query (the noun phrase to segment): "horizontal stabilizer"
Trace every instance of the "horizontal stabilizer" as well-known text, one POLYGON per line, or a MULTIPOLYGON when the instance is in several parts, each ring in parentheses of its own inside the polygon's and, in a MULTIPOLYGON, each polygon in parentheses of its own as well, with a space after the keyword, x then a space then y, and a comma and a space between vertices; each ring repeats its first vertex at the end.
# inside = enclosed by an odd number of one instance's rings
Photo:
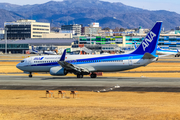
POLYGON ((151 59, 156 58, 156 57, 149 53, 145 53, 142 59, 151 59))

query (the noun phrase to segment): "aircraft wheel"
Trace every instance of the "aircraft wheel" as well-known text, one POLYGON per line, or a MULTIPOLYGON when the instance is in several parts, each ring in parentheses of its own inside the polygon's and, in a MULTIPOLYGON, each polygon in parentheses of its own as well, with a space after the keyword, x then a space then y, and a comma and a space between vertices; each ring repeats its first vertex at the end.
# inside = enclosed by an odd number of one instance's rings
POLYGON ((96 78, 97 76, 97 75, 92 73, 91 76, 91 78, 96 78))
POLYGON ((80 75, 80 78, 83 78, 83 75, 80 75))
POLYGON ((78 73, 77 78, 80 78, 80 75, 78 73))
POLYGON ((83 75, 82 74, 78 74, 77 77, 78 78, 83 78, 83 75))
POLYGON ((30 78, 32 78, 32 72, 30 72, 29 77, 30 78))
POLYGON ((32 78, 32 74, 30 74, 29 77, 32 78))

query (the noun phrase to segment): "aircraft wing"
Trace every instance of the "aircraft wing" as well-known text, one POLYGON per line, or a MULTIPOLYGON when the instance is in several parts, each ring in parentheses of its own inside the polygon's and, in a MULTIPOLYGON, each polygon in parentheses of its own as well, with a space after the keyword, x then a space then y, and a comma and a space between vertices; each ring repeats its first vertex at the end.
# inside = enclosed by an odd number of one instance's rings
POLYGON ((65 61, 58 61, 59 66, 60 65, 65 69, 69 71, 74 71, 76 73, 89 73, 89 70, 86 69, 75 65, 69 63, 65 61))
POLYGON ((58 60, 58 64, 62 66, 62 67, 68 71, 70 71, 77 74, 78 73, 85 73, 89 74, 91 72, 85 68, 80 67, 76 65, 74 65, 65 61, 66 50, 65 49, 59 61, 58 60))

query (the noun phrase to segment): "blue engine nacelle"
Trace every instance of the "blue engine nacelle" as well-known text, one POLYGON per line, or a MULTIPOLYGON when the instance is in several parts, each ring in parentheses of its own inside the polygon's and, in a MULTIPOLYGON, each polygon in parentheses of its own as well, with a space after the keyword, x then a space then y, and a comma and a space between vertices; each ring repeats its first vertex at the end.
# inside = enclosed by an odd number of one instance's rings
POLYGON ((50 70, 50 74, 53 75, 58 76, 62 76, 67 75, 68 72, 63 68, 59 66, 57 67, 52 67, 50 70))

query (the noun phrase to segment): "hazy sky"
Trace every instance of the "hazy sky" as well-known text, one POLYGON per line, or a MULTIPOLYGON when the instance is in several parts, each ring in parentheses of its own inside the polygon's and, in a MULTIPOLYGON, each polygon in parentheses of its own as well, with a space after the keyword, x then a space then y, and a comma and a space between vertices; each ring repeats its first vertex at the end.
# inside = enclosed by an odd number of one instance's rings
MULTIPOLYGON (((180 14, 180 10, 179 8, 180 4, 180 0, 103 0, 101 1, 117 2, 121 2, 125 4, 126 5, 132 6, 145 9, 152 10, 165 10, 172 11, 176 12, 180 14)), ((0 0, 1 3, 5 2, 8 3, 21 5, 32 4, 38 4, 45 3, 51 0, 27 0, 29 1, 23 0, 0 0)), ((63 1, 61 0, 53 0, 56 1, 63 1)))

